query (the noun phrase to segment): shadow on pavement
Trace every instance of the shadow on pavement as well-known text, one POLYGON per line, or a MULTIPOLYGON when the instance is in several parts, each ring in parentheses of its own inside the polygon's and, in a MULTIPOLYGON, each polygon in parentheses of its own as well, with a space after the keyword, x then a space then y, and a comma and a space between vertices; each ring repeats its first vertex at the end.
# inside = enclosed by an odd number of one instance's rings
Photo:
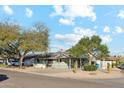
POLYGON ((98 70, 100 71, 107 74, 109 72, 106 70, 98 70))
POLYGON ((8 75, 2 74, 0 74, 0 82, 5 80, 10 79, 6 76, 8 75))
POLYGON ((122 69, 119 71, 123 74, 124 74, 124 70, 122 69))

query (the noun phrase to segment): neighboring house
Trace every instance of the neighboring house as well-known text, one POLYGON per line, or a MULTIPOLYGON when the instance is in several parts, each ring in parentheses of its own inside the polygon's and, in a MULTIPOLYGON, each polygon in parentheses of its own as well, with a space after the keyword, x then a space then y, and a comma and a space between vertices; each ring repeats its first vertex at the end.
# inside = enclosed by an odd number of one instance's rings
POLYGON ((95 62, 99 65, 99 69, 107 69, 107 63, 109 63, 111 68, 112 66, 112 64, 115 63, 120 62, 124 62, 124 57, 122 56, 109 56, 111 57, 107 57, 104 61, 98 60, 95 62))
POLYGON ((110 66, 111 67, 112 67, 112 63, 116 63, 116 61, 110 61, 104 60, 106 61, 97 60, 96 62, 98 65, 98 69, 107 69, 107 65, 109 62, 110 66))

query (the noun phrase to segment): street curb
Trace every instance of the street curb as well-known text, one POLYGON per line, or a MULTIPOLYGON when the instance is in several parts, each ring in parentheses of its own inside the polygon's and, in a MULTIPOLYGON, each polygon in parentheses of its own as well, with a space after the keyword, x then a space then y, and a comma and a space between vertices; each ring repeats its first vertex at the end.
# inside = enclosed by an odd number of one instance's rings
POLYGON ((12 71, 19 72, 27 73, 31 74, 40 75, 52 77, 55 77, 49 74, 40 73, 32 72, 20 71, 19 71, 15 70, 17 71, 13 70, 4 68, 0 68, 2 70, 12 71))

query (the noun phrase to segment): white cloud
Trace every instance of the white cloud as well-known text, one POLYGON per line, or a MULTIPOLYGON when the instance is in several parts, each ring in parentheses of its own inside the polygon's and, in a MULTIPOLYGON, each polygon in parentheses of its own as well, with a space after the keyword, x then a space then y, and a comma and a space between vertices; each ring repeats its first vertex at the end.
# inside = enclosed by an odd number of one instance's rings
POLYGON ((67 34, 61 35, 63 34, 57 34, 55 35, 55 39, 66 42, 66 44, 72 45, 76 44, 79 40, 85 36, 92 37, 90 36, 96 35, 96 31, 94 31, 88 28, 75 27, 73 33, 67 34))
POLYGON ((59 23, 67 25, 74 25, 74 24, 73 20, 69 19, 60 18, 59 21, 59 23))
POLYGON ((117 13, 117 17, 121 18, 122 20, 124 17, 124 10, 120 10, 118 14, 117 13))
POLYGON ((3 9, 6 14, 11 15, 13 14, 13 10, 9 7, 11 6, 6 5, 2 7, 4 8, 3 9))
POLYGON ((26 13, 25 13, 28 18, 31 18, 33 14, 32 10, 28 8, 26 8, 26 13))
POLYGON ((123 33, 124 31, 124 29, 119 26, 115 26, 115 32, 118 33, 123 33))
POLYGON ((101 36, 102 42, 103 44, 110 43, 112 41, 112 37, 109 35, 104 35, 106 36, 101 36))
POLYGON ((91 37, 92 36, 96 34, 96 31, 94 31, 88 28, 75 27, 74 29, 74 33, 78 35, 91 37))
POLYGON ((55 39, 66 42, 66 43, 72 45, 70 44, 75 44, 79 39, 78 35, 74 34, 67 34, 63 35, 59 34, 56 34, 55 37, 55 39))
POLYGON ((98 27, 96 24, 93 28, 93 29, 97 29, 98 27))
POLYGON ((53 7, 55 12, 54 12, 50 15, 51 17, 63 14, 63 9, 61 5, 56 5, 54 6, 53 7))
POLYGON ((88 18, 92 21, 95 21, 96 19, 96 15, 94 11, 92 10, 95 9, 91 6, 85 5, 80 6, 82 5, 75 6, 77 5, 70 5, 66 6, 54 6, 54 12, 51 13, 53 14, 49 15, 53 17, 54 16, 59 16, 63 17, 67 19, 71 19, 72 21, 72 18, 74 22, 75 20, 75 18, 79 17, 83 18, 87 17, 88 18))
POLYGON ((110 27, 109 26, 105 26, 103 30, 103 31, 107 33, 110 32, 110 27))

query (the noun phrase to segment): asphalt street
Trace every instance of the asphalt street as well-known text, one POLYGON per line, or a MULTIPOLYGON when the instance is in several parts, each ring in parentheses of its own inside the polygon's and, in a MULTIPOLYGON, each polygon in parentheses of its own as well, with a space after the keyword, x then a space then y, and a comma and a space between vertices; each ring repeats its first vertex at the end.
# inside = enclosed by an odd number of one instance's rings
POLYGON ((0 88, 123 88, 124 86, 124 78, 110 79, 102 79, 104 80, 100 79, 101 80, 95 79, 85 79, 79 80, 67 78, 59 78, 46 76, 33 74, 29 73, 19 72, 3 70, 0 69, 0 74, 4 74, 7 75, 7 78, 0 81, 0 88))

